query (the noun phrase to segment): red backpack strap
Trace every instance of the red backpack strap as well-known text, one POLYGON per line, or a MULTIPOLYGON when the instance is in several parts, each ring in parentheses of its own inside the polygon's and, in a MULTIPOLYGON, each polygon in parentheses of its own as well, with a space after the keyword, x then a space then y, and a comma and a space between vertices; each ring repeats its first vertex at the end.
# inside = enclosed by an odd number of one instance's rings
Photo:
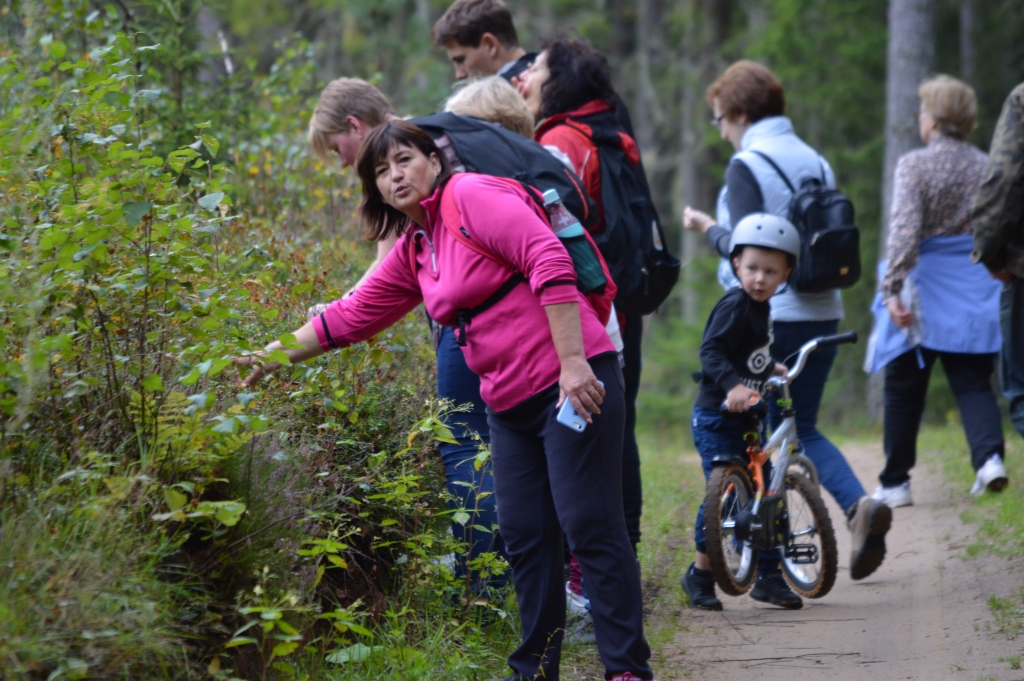
MULTIPOLYGON (((441 220, 450 235, 463 245, 477 253, 514 271, 519 270, 506 260, 493 253, 481 244, 473 239, 464 225, 461 213, 454 199, 454 185, 467 174, 461 173, 452 176, 442 191, 440 210, 441 220)), ((543 205, 539 192, 535 189, 518 181, 500 177, 493 177, 514 187, 523 188, 538 207, 543 205)), ((544 220, 548 220, 546 213, 541 209, 535 208, 535 212, 544 220)))
POLYGON ((481 244, 473 240, 464 226, 461 212, 454 199, 454 187, 465 174, 456 174, 449 179, 442 191, 440 210, 441 221, 451 236, 471 250, 487 258, 504 266, 512 268, 508 263, 491 252, 481 244))

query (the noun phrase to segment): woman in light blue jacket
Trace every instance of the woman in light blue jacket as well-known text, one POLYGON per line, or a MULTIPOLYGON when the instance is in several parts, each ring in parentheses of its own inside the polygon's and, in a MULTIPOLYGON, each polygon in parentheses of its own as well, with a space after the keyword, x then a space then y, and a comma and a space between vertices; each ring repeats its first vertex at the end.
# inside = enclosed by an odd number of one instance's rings
POLYGON ((916 442, 932 367, 940 358, 960 409, 976 477, 971 493, 978 496, 988 490, 1000 492, 1008 482, 1003 460, 1005 449, 1001 419, 991 381, 1001 343, 999 324, 1000 283, 991 277, 984 266, 970 261, 974 243, 971 210, 985 174, 987 155, 965 141, 975 124, 976 100, 972 87, 950 76, 939 76, 920 85, 919 133, 926 146, 903 155, 897 163, 886 261, 880 268, 879 290, 874 306, 876 326, 869 344, 868 371, 885 370, 884 446, 887 462, 874 497, 893 507, 911 504, 910 471, 916 462, 916 442))
MULTIPOLYGON (((719 269, 719 279, 725 289, 737 285, 727 258, 731 227, 751 213, 766 212, 787 218, 793 193, 789 186, 798 187, 808 178, 817 178, 827 187, 835 187, 835 177, 827 161, 795 134, 791 121, 785 115, 784 87, 771 71, 759 64, 746 60, 735 63, 708 88, 708 100, 714 112, 712 123, 736 150, 726 170, 726 183, 718 196, 717 220, 688 206, 684 213, 684 227, 706 234, 711 247, 724 258, 719 269)), ((862 579, 877 570, 885 555, 885 536, 891 524, 891 511, 883 504, 868 496, 840 450, 816 429, 817 416, 828 375, 838 351, 834 348, 813 353, 800 377, 791 385, 791 395, 797 416, 798 435, 819 473, 821 483, 845 512, 852 535, 851 578, 862 579)), ((835 334, 844 314, 840 290, 834 289, 816 293, 801 293, 790 287, 770 300, 773 329, 772 356, 782 362, 804 343, 818 336, 835 334)), ((773 409, 771 425, 776 426, 781 420, 777 409, 773 409)))

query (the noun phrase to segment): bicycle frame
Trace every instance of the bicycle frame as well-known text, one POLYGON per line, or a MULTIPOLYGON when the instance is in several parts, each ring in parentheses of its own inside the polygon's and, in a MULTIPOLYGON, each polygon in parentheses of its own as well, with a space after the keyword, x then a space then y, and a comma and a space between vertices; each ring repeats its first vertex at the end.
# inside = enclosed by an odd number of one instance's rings
POLYGON ((752 447, 748 449, 752 477, 755 483, 755 496, 752 512, 756 514, 765 495, 765 487, 761 470, 763 463, 770 459, 774 452, 779 452, 778 460, 773 464, 773 474, 767 494, 772 495, 779 493, 783 488, 791 454, 797 449, 799 443, 796 432, 795 412, 792 411, 789 385, 798 377, 805 367, 808 356, 819 348, 818 339, 814 339, 801 347, 796 362, 785 377, 773 376, 767 382, 767 387, 780 394, 780 403, 786 406, 782 422, 763 447, 752 447))

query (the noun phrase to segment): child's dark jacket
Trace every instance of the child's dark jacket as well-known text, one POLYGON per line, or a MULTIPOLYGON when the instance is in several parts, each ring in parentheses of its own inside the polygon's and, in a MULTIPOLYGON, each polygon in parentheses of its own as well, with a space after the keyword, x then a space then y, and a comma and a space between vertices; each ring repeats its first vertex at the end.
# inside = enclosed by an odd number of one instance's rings
POLYGON ((769 302, 755 302, 742 288, 736 287, 727 292, 714 308, 707 323, 700 348, 702 375, 696 406, 717 411, 725 399, 728 391, 741 383, 763 394, 766 380, 770 377, 774 364, 770 354, 772 338, 769 302))

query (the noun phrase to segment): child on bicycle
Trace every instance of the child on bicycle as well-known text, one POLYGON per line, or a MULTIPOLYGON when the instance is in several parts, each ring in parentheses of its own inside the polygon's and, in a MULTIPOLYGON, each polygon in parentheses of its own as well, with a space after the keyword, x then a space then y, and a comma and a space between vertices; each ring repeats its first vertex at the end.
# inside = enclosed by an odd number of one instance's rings
MULTIPOLYGON (((692 430, 695 446, 701 457, 705 478, 709 477, 716 457, 742 456, 748 445, 743 435, 761 428, 760 422, 744 414, 764 391, 765 382, 772 374, 785 376, 786 366, 775 362, 769 353, 772 340, 769 300, 787 280, 796 264, 800 248, 800 238, 793 225, 786 219, 765 213, 753 213, 739 222, 731 235, 730 259, 741 286, 728 291, 714 308, 707 323, 700 348, 702 369, 699 393, 692 416, 692 430)), ((695 532, 696 558, 680 581, 692 608, 721 611, 723 605, 717 597, 706 549, 704 506, 703 502, 697 514, 695 532)), ((802 608, 802 600, 789 586, 783 577, 777 550, 760 553, 756 583, 749 595, 756 600, 791 609, 802 608)))

